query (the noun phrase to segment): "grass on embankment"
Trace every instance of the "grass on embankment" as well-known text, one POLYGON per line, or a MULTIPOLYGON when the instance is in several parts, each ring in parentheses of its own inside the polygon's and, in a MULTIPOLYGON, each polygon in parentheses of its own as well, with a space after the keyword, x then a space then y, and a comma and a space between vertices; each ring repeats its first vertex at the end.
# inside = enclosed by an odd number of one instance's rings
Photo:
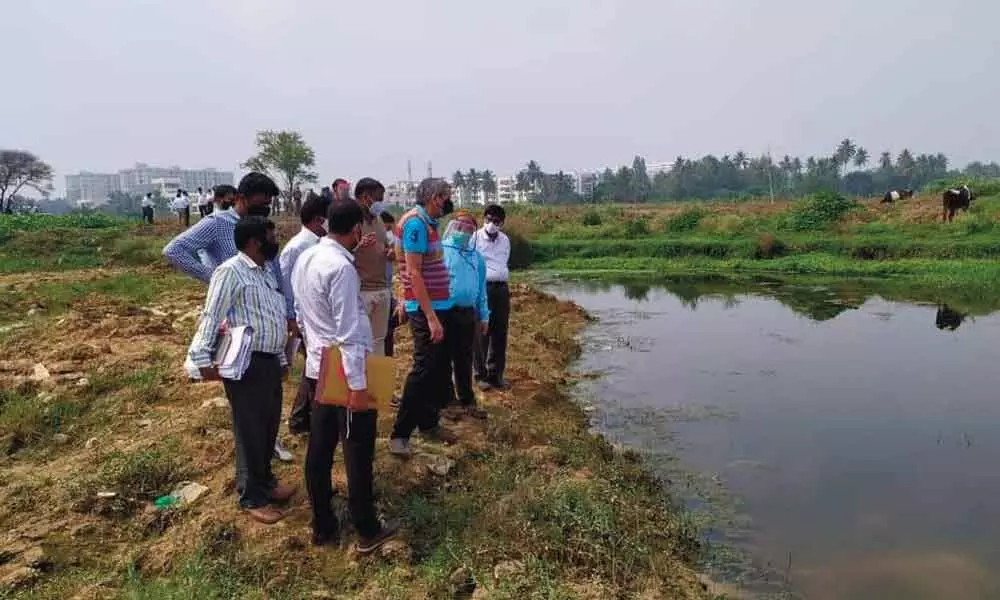
MULTIPOLYGON (((702 598, 705 592, 688 566, 699 553, 694 530, 635 454, 619 451, 588 431, 587 417, 566 396, 566 367, 580 349, 575 337, 586 318, 579 309, 517 285, 514 291, 509 374, 514 390, 482 398, 491 416, 487 423, 459 421, 461 442, 452 448, 417 441, 419 455, 406 464, 388 456, 384 446, 393 414, 381 415, 375 485, 386 513, 404 519, 402 542, 376 557, 362 560, 344 548, 314 549, 308 545, 309 508, 303 489, 291 502, 289 518, 273 528, 254 525, 234 505, 232 448, 227 409, 201 405, 223 394, 218 384, 189 385, 180 368, 204 289, 155 265, 124 274, 115 270, 0 275, 1 283, 47 308, 31 317, 27 326, 0 335, 2 390, 0 401, 0 529, 7 532, 0 542, 0 581, 15 575, 19 585, 0 594, 18 600, 129 598, 138 600, 320 597, 386 599, 451 598, 472 580, 483 599, 702 598), (149 504, 184 479, 208 485, 210 492, 191 507, 157 512, 149 504), (446 458, 455 462, 446 476, 431 473, 428 465, 446 458), (52 376, 33 381, 33 367, 43 364, 52 376), (114 499, 100 499, 96 492, 115 493, 114 499)), ((278 465, 279 477, 302 484, 303 442, 285 437, 298 456, 295 465, 278 465)), ((20 299, 0 312, 5 321, 24 318, 20 299)), ((405 358, 412 348, 404 328, 397 348, 405 358)), ((296 380, 285 383, 286 408, 295 394, 296 380)), ((340 490, 346 490, 339 453, 335 472, 340 490)))

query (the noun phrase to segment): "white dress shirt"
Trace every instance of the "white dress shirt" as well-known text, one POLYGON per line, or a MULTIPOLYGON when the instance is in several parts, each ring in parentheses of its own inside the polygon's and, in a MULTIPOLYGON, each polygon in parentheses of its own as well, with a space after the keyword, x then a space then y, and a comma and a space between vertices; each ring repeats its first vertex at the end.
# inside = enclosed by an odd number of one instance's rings
POLYGON ((333 344, 339 347, 348 386, 351 390, 367 390, 366 371, 366 355, 374 350, 371 326, 361 295, 361 281, 354 264, 354 257, 348 250, 331 238, 325 236, 318 243, 302 252, 295 265, 292 278, 298 322, 305 338, 307 354, 305 376, 317 380, 323 350, 333 344))
POLYGON ((472 245, 484 258, 487 268, 486 282, 507 282, 509 278, 509 269, 508 264, 511 250, 509 238, 502 231, 498 231, 496 239, 491 239, 484 229, 479 229, 473 234, 472 245))
POLYGON ((283 291, 291 301, 294 309, 294 293, 291 281, 295 264, 303 251, 317 244, 320 240, 319 236, 307 228, 303 226, 300 231, 287 242, 280 254, 278 260, 281 271, 283 277, 282 286, 283 291))

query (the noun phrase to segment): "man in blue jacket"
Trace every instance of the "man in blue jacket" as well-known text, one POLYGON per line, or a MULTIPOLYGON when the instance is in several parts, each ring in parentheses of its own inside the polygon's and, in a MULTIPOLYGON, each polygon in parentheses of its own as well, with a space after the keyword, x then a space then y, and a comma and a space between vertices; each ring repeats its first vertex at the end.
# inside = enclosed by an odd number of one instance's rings
POLYGON ((471 236, 477 229, 477 223, 471 214, 460 212, 447 226, 443 240, 444 260, 449 272, 451 298, 454 303, 453 320, 447 332, 446 338, 453 367, 454 381, 447 391, 446 399, 453 403, 457 391, 457 399, 464 413, 475 418, 484 419, 488 417, 486 411, 476 405, 476 398, 473 390, 472 365, 477 337, 486 333, 490 314, 487 304, 485 259, 470 244, 471 236))

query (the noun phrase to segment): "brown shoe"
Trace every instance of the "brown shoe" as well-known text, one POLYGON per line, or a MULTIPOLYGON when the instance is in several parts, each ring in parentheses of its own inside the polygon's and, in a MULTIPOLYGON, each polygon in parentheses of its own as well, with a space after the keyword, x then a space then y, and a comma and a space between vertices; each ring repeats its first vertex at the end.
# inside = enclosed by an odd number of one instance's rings
POLYGON ((278 483, 272 490, 270 494, 270 500, 277 502, 283 502, 288 500, 293 497, 297 490, 297 485, 278 483))
POLYGON ((246 513, 254 520, 264 524, 274 524, 284 518, 284 513, 271 506, 263 506, 260 507, 245 509, 246 513))

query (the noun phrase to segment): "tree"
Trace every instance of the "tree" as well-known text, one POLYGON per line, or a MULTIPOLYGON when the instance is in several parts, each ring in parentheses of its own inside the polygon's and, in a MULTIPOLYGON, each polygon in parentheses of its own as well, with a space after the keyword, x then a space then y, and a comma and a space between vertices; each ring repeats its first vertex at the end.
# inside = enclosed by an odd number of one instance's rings
POLYGON ((846 169, 852 159, 855 155, 857 150, 856 144, 848 138, 841 141, 833 157, 837 164, 843 171, 844 175, 846 175, 846 169))
POLYGON ((0 211, 5 212, 12 208, 10 204, 11 199, 21 190, 26 187, 45 194, 51 189, 51 182, 53 175, 53 168, 30 152, 18 150, 0 150, 0 211))
POLYGON ((744 151, 740 150, 733 156, 732 161, 736 168, 740 170, 745 169, 749 163, 749 159, 744 151))
POLYGON ((893 163, 890 151, 885 151, 881 153, 879 161, 879 169, 886 173, 890 173, 893 169, 893 163))
POLYGON ((648 175, 644 158, 640 156, 635 156, 632 165, 630 187, 630 194, 635 202, 644 202, 648 199, 651 188, 651 183, 648 175))
POLYGON ((496 175, 487 169, 480 173, 481 185, 482 189, 485 194, 485 198, 487 203, 495 201, 498 189, 496 175))
POLYGON ((280 175, 284 183, 285 194, 290 198, 296 186, 305 183, 315 183, 318 179, 317 174, 311 170, 315 165, 315 155, 313 150, 304 140, 300 133, 292 131, 279 131, 265 130, 257 133, 256 144, 259 153, 241 164, 244 168, 269 174, 273 177, 275 173, 280 175))
POLYGON ((466 187, 465 177, 461 170, 456 170, 452 177, 452 186, 454 190, 458 192, 461 200, 461 204, 464 204, 467 195, 465 187, 466 187))
POLYGON ((867 150, 862 147, 858 147, 855 153, 854 158, 854 164, 858 169, 862 169, 868 164, 869 160, 869 154, 867 150))
POLYGON ((476 169, 470 168, 465 177, 465 182, 466 186, 469 191, 472 200, 478 203, 479 199, 479 193, 482 187, 481 182, 481 175, 476 169))

